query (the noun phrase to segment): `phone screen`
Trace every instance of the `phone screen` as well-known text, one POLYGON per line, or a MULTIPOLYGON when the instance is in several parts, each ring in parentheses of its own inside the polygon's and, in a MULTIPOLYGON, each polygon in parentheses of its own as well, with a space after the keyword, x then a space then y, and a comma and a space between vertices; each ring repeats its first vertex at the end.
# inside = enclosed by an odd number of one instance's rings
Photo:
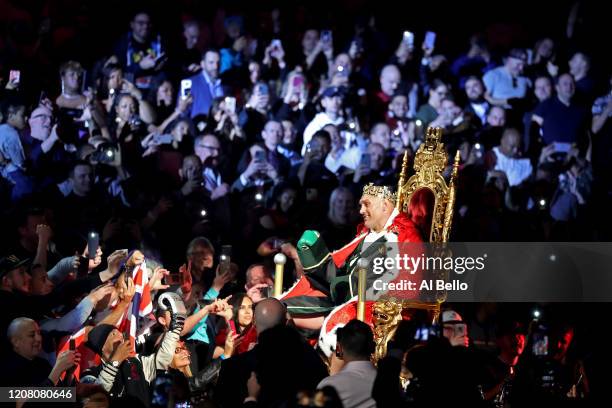
POLYGON ((303 83, 303 77, 302 77, 298 75, 293 78, 293 85, 294 87, 298 87, 302 85, 303 83))
POLYGON ((185 99, 189 97, 191 93, 192 83, 193 82, 189 79, 185 79, 181 81, 181 98, 185 99))
POLYGON ((371 159, 370 154, 367 153, 363 153, 361 157, 361 164, 369 167, 371 163, 371 159))
POLYGON ((321 33, 321 40, 328 43, 332 41, 332 32, 329 30, 323 30, 321 33))
POLYGON ((265 154, 265 152, 261 150, 257 150, 255 154, 255 161, 259 162, 263 162, 266 161, 265 154))
POLYGON ((414 35, 412 32, 408 31, 404 31, 403 36, 403 40, 411 49, 414 45, 414 35))
POLYGON ((437 33, 428 31, 425 36, 425 47, 428 49, 433 49, 435 45, 436 35, 436 34, 437 33))
POLYGON ((19 84, 20 80, 20 71, 18 70, 11 70, 9 73, 9 82, 16 83, 14 84, 19 84))
POLYGON ((74 338, 71 338, 69 341, 69 350, 76 350, 76 343, 74 338))
POLYGON ((224 101, 225 101, 225 107, 228 112, 235 113, 236 111, 236 98, 234 97, 226 97, 224 101))
POLYGON ((95 259, 98 246, 99 246, 99 234, 93 231, 88 234, 88 255, 89 259, 95 259))

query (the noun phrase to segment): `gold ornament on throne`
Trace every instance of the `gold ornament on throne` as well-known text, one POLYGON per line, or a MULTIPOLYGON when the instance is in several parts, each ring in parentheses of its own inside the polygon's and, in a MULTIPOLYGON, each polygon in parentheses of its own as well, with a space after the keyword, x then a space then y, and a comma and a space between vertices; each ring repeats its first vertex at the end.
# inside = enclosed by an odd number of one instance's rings
MULTIPOLYGON (((441 140, 442 129, 429 127, 427 131, 425 140, 417 150, 414 161, 414 173, 407 181, 408 153, 404 154, 396 195, 396 208, 401 212, 408 212, 410 207, 410 200, 422 194, 429 194, 431 206, 428 210, 431 218, 429 230, 425 234, 425 241, 432 243, 446 243, 449 238, 452 222, 456 192, 456 182, 460 157, 458 151, 456 155, 448 185, 443 175, 448 163, 448 155, 441 140)), ((404 315, 411 315, 410 310, 425 310, 433 323, 437 321, 440 314, 440 306, 446 299, 446 291, 438 291, 430 301, 408 300, 400 300, 393 298, 387 298, 377 301, 373 307, 373 319, 376 348, 374 357, 375 363, 386 354, 388 341, 392 339, 398 326, 404 315)), ((434 271, 434 278, 447 280, 447 271, 434 271)), ((443 246, 439 251, 446 251, 443 246)))

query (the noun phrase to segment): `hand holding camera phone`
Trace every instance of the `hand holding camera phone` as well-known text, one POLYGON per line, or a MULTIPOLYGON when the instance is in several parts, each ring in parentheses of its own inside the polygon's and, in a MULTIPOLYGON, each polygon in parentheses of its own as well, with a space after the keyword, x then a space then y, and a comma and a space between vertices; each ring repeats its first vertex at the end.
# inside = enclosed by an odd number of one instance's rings
POLYGON ((225 97, 224 101, 225 105, 225 109, 227 113, 236 113, 236 99, 237 98, 228 96, 229 97, 225 97))
POLYGON ((322 30, 321 33, 321 40, 323 43, 330 44, 332 43, 332 31, 330 30, 322 30))
POLYGON ((425 37, 424 44, 424 48, 431 50, 433 50, 435 46, 436 34, 435 32, 427 31, 425 37))
POLYGON ((414 47, 414 35, 412 32, 408 31, 404 31, 403 34, 403 41, 404 43, 409 49, 413 49, 414 47))
POLYGON ((185 80, 181 80, 180 91, 180 95, 182 99, 186 99, 191 95, 192 81, 189 79, 183 79, 185 80))
POLYGON ((88 233, 87 247, 88 249, 88 258, 90 259, 94 259, 96 258, 96 254, 99 244, 99 235, 96 231, 92 231, 88 233))
POLYGON ((18 87, 20 83, 20 71, 18 70, 10 70, 9 75, 9 83, 15 87, 18 87))

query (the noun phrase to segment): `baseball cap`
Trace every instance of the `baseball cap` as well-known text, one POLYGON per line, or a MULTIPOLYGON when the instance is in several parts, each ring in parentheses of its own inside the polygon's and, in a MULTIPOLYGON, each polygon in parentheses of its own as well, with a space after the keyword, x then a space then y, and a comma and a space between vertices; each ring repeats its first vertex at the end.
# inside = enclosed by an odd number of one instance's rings
POLYGON ((449 324, 464 323, 464 322, 461 316, 456 311, 452 310, 447 310, 442 313, 442 319, 441 319, 443 324, 449 324))
POLYGON ((322 96, 323 97, 327 97, 342 96, 344 95, 344 91, 342 87, 331 86, 333 87, 328 87, 323 91, 322 96))
POLYGON ((16 255, 13 254, 0 258, 0 278, 3 277, 10 272, 26 264, 30 261, 28 258, 21 259, 16 255))

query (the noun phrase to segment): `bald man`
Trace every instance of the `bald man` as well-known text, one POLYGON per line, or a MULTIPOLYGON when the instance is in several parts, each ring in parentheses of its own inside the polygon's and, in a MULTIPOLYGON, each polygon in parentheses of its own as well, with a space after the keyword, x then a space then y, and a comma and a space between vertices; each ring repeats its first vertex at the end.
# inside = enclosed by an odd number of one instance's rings
POLYGON ((79 362, 80 355, 73 351, 64 351, 58 357, 53 368, 46 360, 38 356, 42 349, 42 337, 37 323, 30 318, 20 317, 13 320, 8 327, 7 336, 13 348, 3 360, 0 369, 0 383, 4 386, 54 386, 58 384, 62 373, 79 362))

